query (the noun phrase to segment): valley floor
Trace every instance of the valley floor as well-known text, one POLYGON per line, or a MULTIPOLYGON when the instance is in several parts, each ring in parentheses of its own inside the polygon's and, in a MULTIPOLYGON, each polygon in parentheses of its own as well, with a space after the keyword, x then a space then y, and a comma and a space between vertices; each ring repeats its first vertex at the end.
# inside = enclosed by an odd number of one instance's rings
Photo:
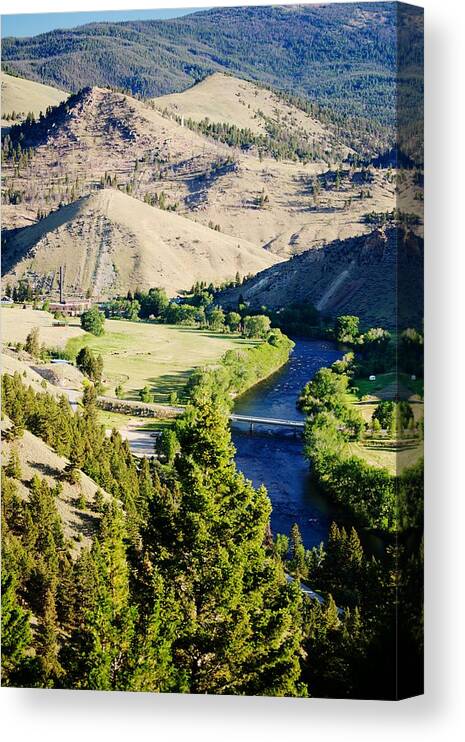
POLYGON ((186 327, 157 324, 150 322, 133 322, 122 320, 107 320, 105 324, 105 334, 101 337, 85 335, 74 338, 67 343, 67 350, 75 355, 85 344, 96 353, 102 355, 104 364, 104 384, 108 389, 108 394, 113 395, 115 386, 121 384, 124 390, 124 399, 139 399, 139 390, 148 385, 156 403, 168 403, 170 394, 174 392, 181 396, 185 384, 193 370, 200 366, 216 363, 227 350, 245 348, 254 345, 256 341, 245 340, 239 336, 228 335, 186 327))
MULTIPOLYGON (((182 394, 185 383, 194 369, 200 366, 217 363, 227 350, 253 347, 258 341, 244 339, 238 335, 230 335, 187 327, 158 324, 151 322, 133 322, 122 320, 106 320, 104 336, 97 337, 83 332, 79 318, 71 318, 66 327, 56 327, 52 315, 47 312, 14 306, 2 309, 2 338, 4 343, 24 343, 29 332, 37 326, 40 342, 48 348, 65 349, 74 357, 85 344, 96 353, 102 355, 104 364, 104 386, 108 395, 113 397, 117 384, 123 385, 123 398, 139 400, 139 390, 148 385, 156 403, 167 404, 172 393, 182 394)), ((60 386, 71 386, 67 383, 60 386)))

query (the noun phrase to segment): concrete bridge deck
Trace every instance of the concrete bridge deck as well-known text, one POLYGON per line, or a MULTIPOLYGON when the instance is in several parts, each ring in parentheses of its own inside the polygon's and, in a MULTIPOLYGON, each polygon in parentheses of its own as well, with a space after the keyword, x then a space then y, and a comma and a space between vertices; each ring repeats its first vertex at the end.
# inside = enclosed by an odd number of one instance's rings
POLYGON ((304 421, 299 421, 286 419, 272 418, 253 416, 243 415, 232 413, 230 416, 230 420, 234 422, 242 422, 250 424, 252 426, 258 424, 285 427, 303 430, 305 425, 304 421))

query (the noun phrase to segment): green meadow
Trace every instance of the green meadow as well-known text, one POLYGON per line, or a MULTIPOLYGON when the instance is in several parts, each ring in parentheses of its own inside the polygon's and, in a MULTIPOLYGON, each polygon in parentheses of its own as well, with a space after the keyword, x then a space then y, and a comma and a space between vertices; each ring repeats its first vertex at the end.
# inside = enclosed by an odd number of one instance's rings
POLYGON ((123 320, 105 320, 105 335, 98 337, 88 334, 69 340, 65 349, 74 357, 85 344, 96 353, 102 355, 104 363, 104 383, 108 394, 113 396, 117 384, 123 385, 124 399, 139 399, 139 390, 146 386, 150 388, 155 403, 169 403, 170 393, 175 392, 181 397, 184 386, 193 370, 200 366, 217 363, 226 350, 246 348, 255 345, 257 341, 244 339, 237 335, 229 335, 186 327, 165 325, 148 322, 134 322, 123 320))

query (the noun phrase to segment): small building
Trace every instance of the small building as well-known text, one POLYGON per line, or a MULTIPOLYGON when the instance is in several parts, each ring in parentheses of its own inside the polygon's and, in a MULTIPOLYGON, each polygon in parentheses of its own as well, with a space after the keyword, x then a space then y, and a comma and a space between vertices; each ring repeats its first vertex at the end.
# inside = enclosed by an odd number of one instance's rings
POLYGON ((83 299, 81 300, 49 303, 49 311, 52 313, 61 313, 67 316, 80 316, 85 311, 89 310, 92 306, 92 301, 89 299, 83 299))

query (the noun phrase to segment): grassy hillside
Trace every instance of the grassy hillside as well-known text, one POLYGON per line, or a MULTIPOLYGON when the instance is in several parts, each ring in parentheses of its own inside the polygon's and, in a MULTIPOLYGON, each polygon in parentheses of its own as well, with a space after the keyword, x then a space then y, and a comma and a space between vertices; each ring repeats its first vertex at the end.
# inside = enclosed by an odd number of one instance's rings
POLYGON ((105 335, 101 337, 87 335, 82 338, 75 338, 68 343, 68 350, 75 354, 85 344, 96 352, 102 354, 104 363, 104 382, 108 387, 109 394, 113 394, 115 385, 122 383, 125 397, 129 399, 138 399, 138 391, 148 384, 154 396, 154 402, 167 403, 170 393, 174 391, 180 393, 193 370, 200 366, 216 363, 228 349, 253 346, 256 341, 248 341, 236 336, 229 336, 182 327, 174 327, 143 322, 137 323, 115 320, 107 320, 105 324, 105 335))
POLYGON ((55 106, 68 97, 68 93, 64 92, 53 87, 10 75, 3 72, 1 74, 1 110, 2 120, 15 113, 14 122, 25 119, 27 113, 32 112, 37 118, 42 111, 44 114, 49 106, 55 106))
POLYGON ((241 133, 247 147, 248 141, 265 152, 282 152, 285 157, 287 152, 296 159, 324 159, 334 147, 338 147, 341 159, 347 156, 349 150, 338 141, 333 128, 323 124, 314 116, 297 107, 272 91, 231 75, 215 73, 183 92, 152 99, 155 107, 159 110, 178 117, 182 116, 186 125, 192 126, 191 120, 200 126, 200 130, 224 141, 240 141, 241 133), (211 126, 222 122, 229 127, 236 127, 239 131, 216 132, 211 126))
POLYGON ((156 286, 164 287, 170 296, 187 289, 199 280, 218 282, 234 278, 237 272, 243 276, 249 273, 255 273, 277 262, 278 258, 245 240, 230 237, 171 212, 144 203, 109 187, 62 208, 32 226, 24 228, 7 240, 3 255, 3 270, 6 275, 5 280, 14 283, 26 276, 40 291, 49 290, 60 266, 66 265, 65 292, 74 295, 83 295, 88 291, 98 298, 156 286))
MULTIPOLYGON (((7 463, 13 450, 18 456, 22 476, 17 481, 18 495, 23 499, 28 499, 31 480, 36 474, 52 488, 58 485, 60 490, 55 499, 55 503, 63 526, 64 536, 72 542, 72 552, 75 556, 83 547, 89 547, 93 536, 97 532, 100 515, 93 510, 95 494, 99 489, 105 502, 111 497, 95 484, 93 480, 81 471, 78 483, 71 483, 65 478, 64 473, 68 460, 57 454, 39 438, 26 430, 21 437, 11 441, 7 439, 2 441, 2 465, 7 463)), ((6 431, 9 426, 9 421, 3 421, 1 430, 6 431)))
MULTIPOLYGON (((3 224, 5 229, 22 227, 55 210, 61 205, 72 203, 107 183, 141 200, 156 203, 163 198, 165 207, 236 238, 264 246, 279 255, 300 252, 324 242, 370 231, 364 220, 364 214, 392 210, 396 202, 395 187, 401 188, 410 212, 416 204, 411 172, 404 175, 402 183, 396 183, 395 173, 383 170, 344 167, 337 176, 337 162, 276 160, 266 153, 262 158, 254 147, 251 151, 223 143, 190 130, 137 100, 111 91, 93 88, 72 97, 66 105, 54 110, 44 121, 31 126, 13 127, 5 144, 9 156, 4 158, 3 224), (18 161, 17 146, 23 151, 18 161)), ((284 106, 278 109, 283 131, 288 128, 290 119, 314 126, 314 120, 296 109, 284 106)), ((245 107, 236 98, 236 104, 221 109, 226 114, 238 117, 245 107)), ((270 97, 257 88, 247 87, 247 98, 263 95, 270 107, 270 97)), ((323 128, 321 132, 330 150, 334 138, 331 130, 323 128)), ((203 88, 197 85, 188 95, 195 105, 195 91, 203 88)), ((243 84, 231 78, 231 85, 237 87, 243 84)), ((202 85, 216 85, 215 78, 202 85)))
MULTIPOLYGON (((215 9, 169 20, 114 23, 96 23, 63 31, 59 30, 24 39, 5 39, 3 43, 3 60, 13 70, 33 79, 75 91, 86 85, 106 85, 119 86, 146 97, 181 91, 213 71, 227 71, 327 104, 340 113, 368 117, 380 124, 393 124, 395 119, 396 22, 404 23, 395 3, 355 3, 330 5, 215 9)), ((416 64, 421 56, 421 37, 415 19, 415 9, 411 8, 409 22, 410 43, 405 51, 409 64, 416 64)))

